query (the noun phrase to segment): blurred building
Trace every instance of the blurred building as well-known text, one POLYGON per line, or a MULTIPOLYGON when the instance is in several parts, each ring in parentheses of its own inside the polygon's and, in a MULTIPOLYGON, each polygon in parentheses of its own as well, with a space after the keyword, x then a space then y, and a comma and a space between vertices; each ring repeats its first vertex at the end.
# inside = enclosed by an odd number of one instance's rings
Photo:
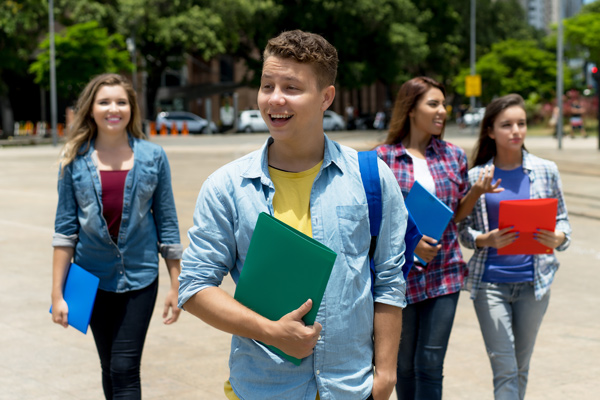
MULTIPOLYGON (((551 25, 558 22, 558 14, 559 0, 520 0, 520 2, 526 12, 528 24, 538 29, 542 29, 549 32, 551 25)), ((584 0, 562 0, 564 9, 563 14, 563 18, 568 18, 578 13, 585 2, 584 0)))

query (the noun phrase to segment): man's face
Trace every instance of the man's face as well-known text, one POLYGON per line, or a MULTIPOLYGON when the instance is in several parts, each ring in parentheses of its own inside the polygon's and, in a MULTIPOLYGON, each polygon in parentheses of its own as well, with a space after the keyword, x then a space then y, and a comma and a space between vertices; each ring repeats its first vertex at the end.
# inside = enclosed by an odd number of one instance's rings
POLYGON ((289 141, 308 140, 312 137, 321 139, 323 134, 322 121, 324 112, 332 102, 336 90, 331 86, 322 89, 318 87, 316 74, 312 65, 300 63, 294 60, 270 56, 264 62, 261 80, 261 85, 258 95, 258 106, 273 138, 280 141, 289 141))

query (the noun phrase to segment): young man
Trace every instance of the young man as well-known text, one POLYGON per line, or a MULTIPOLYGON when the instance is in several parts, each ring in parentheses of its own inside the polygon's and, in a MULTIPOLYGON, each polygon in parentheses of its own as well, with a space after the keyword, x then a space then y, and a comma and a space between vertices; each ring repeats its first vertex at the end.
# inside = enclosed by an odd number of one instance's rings
POLYGON ((401 326, 401 308, 405 306, 405 284, 401 270, 404 260, 404 238, 407 214, 399 187, 392 173, 383 162, 379 161, 382 190, 382 222, 374 258, 376 269, 373 296, 368 257, 370 241, 368 206, 359 171, 357 153, 330 140, 322 132, 323 113, 331 104, 335 95, 334 85, 338 61, 336 49, 319 35, 292 30, 270 40, 265 50, 258 105, 272 135, 261 149, 223 167, 210 176, 201 188, 194 216, 194 225, 189 232, 190 246, 184 253, 180 278, 180 306, 214 327, 233 334, 230 359, 230 377, 224 388, 229 399, 343 399, 347 400, 388 399, 393 390, 396 377, 396 362, 401 326), (254 227, 260 212, 266 212, 309 235, 338 253, 314 326, 305 326, 301 318, 313 307, 310 300, 277 321, 270 321, 240 304, 218 286, 229 272, 236 283, 242 269, 254 227), (283 359, 258 342, 273 345, 289 355, 303 359, 300 367, 283 359))

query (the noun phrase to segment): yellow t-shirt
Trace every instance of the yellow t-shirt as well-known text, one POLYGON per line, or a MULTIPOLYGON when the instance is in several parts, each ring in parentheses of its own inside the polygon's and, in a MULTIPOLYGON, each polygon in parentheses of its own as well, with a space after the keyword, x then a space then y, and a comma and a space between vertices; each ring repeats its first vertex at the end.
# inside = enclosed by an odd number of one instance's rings
MULTIPOLYGON (((275 194, 273 199, 274 217, 291 226, 307 235, 312 237, 312 230, 310 208, 310 195, 314 181, 322 165, 322 161, 308 170, 296 173, 279 170, 275 168, 269 167, 269 172, 275 187, 275 194)), ((239 400, 232 389, 229 379, 224 383, 224 391, 228 400, 239 400)), ((317 393, 316 400, 321 399, 317 393)))
POLYGON ((310 195, 315 178, 319 171, 322 165, 322 161, 308 170, 296 173, 279 170, 275 168, 269 167, 269 172, 275 188, 275 193, 273 201, 274 213, 274 217, 307 235, 312 237, 312 230, 310 208, 310 195))

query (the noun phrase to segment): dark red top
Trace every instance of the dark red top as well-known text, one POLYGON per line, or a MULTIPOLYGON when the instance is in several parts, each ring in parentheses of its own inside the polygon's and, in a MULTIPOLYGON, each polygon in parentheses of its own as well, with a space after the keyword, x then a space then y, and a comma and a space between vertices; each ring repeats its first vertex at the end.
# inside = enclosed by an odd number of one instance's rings
POLYGON ((114 238, 115 242, 118 236, 120 227, 123 204, 124 188, 125 180, 129 171, 130 170, 117 170, 113 171, 100 171, 101 176, 102 190, 103 215, 107 223, 110 235, 114 238))

